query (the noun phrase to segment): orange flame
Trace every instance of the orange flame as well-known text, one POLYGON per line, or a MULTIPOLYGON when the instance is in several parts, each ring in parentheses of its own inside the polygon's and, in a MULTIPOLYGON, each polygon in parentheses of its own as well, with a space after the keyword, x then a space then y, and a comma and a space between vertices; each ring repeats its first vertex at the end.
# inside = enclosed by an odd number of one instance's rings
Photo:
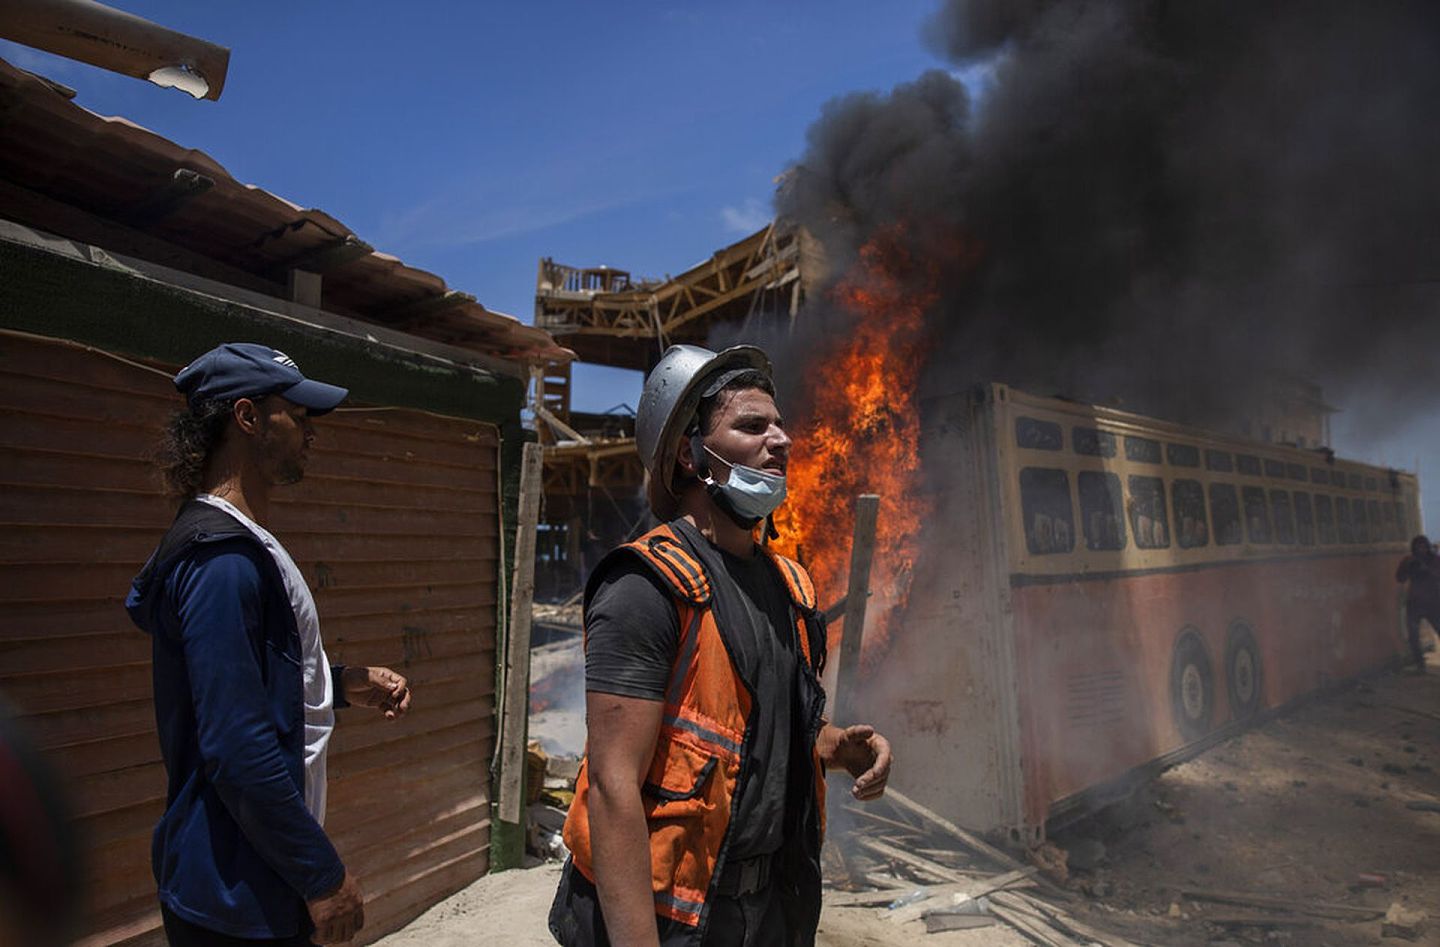
MULTIPOLYGON (((854 498, 863 492, 881 495, 862 662, 868 666, 885 654, 893 621, 907 600, 921 529, 930 508, 920 479, 919 420, 914 391, 926 356, 925 312, 937 302, 938 272, 919 269, 903 245, 901 227, 882 231, 861 249, 858 260, 833 291, 834 302, 852 315, 853 326, 807 372, 807 405, 797 425, 796 447, 787 474, 790 499, 777 514, 778 550, 803 562, 811 573, 824 608, 845 596, 852 542, 854 498)), ((838 643, 838 626, 831 636, 832 649, 838 643)))

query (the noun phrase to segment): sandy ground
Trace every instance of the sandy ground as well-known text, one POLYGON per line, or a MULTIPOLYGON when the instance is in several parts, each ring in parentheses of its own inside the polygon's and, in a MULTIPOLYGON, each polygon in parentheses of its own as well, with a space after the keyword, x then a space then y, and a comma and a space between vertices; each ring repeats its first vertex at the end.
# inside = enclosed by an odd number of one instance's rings
MULTIPOLYGON (((1056 835, 1053 841, 1072 852, 1066 911, 1091 924, 1137 943, 1163 945, 1288 944, 1297 947, 1408 944, 1440 945, 1440 813, 1406 806, 1440 803, 1440 663, 1432 653, 1430 674, 1388 673, 1312 701, 1167 772, 1123 802, 1056 835), (1428 915, 1428 926, 1413 940, 1382 937, 1380 921, 1344 922, 1314 919, 1306 926, 1220 926, 1211 920, 1222 914, 1256 914, 1254 909, 1200 902, 1180 894, 1186 888, 1220 889, 1293 899, 1387 908, 1393 903, 1428 915)), ((486 943, 526 946, 550 944, 544 921, 559 869, 553 864, 488 876, 427 912, 404 930, 377 942, 386 947, 445 947, 486 943)), ((1008 947, 1031 942, 1005 926, 927 934, 919 921, 896 925, 877 909, 829 906, 822 916, 819 944, 830 947, 916 943, 936 947, 1008 947)))

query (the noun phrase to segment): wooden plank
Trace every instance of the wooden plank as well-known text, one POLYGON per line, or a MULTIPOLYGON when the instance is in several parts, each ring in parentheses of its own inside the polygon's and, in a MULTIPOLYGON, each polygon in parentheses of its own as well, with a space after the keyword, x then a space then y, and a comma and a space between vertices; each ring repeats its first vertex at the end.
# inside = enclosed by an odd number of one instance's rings
POLYGON ((1049 925, 1044 918, 1032 911, 1021 910, 992 903, 992 913, 1003 920, 1008 924, 1045 947, 1080 947, 1079 943, 1049 925))
POLYGON ((1032 896, 1021 892, 1000 892, 993 897, 1003 905, 1027 907, 1048 917, 1063 929, 1081 937, 1106 947, 1138 947, 1129 941, 1102 931, 1076 919, 1061 909, 1032 896))
POLYGON ((529 688, 531 621, 534 587, 535 543, 540 501, 544 448, 537 443, 527 443, 523 450, 514 565, 502 703, 498 800, 498 817, 502 822, 519 823, 524 799, 525 746, 529 688))
POLYGON ((1194 900, 1236 904, 1338 919, 1367 919, 1383 916, 1384 910, 1324 901, 1305 901, 1282 897, 1257 895, 1241 892, 1193 888, 1181 888, 1181 896, 1194 900))
POLYGON ((842 727, 851 722, 851 709, 858 674, 869 593, 869 584, 880 496, 873 494, 862 494, 856 498, 851 558, 835 691, 830 700, 830 719, 842 727))
POLYGON ((892 788, 887 787, 884 798, 897 807, 919 817, 954 837, 973 850, 1012 870, 1026 867, 1013 857, 989 844, 972 833, 963 829, 892 788))
POLYGON ((855 839, 857 844, 873 853, 892 860, 900 862, 934 877, 953 882, 966 882, 970 879, 948 867, 878 839, 860 836, 855 839))
POLYGON ((928 912, 951 907, 966 900, 972 900, 1026 881, 1039 870, 1034 867, 1005 873, 984 879, 974 879, 964 882, 932 887, 928 898, 885 913, 888 919, 897 923, 904 923, 921 917, 928 912), (947 898, 948 904, 936 902, 936 897, 947 898))

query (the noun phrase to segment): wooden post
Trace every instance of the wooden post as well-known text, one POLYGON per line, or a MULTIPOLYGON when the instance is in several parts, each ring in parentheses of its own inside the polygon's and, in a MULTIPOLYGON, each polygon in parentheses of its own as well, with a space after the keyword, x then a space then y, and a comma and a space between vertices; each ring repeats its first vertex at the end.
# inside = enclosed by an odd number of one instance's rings
POLYGON ((536 534, 542 486, 543 447, 537 443, 526 443, 523 450, 510 607, 509 632, 506 650, 500 741, 500 760, 497 799, 498 821, 492 846, 492 868, 497 870, 518 867, 524 862, 524 778, 528 715, 528 699, 536 534))
POLYGON ((831 721, 841 728, 850 724, 849 713, 854 705, 854 689, 858 674, 862 641, 869 595, 869 582, 874 550, 879 502, 879 495, 864 494, 857 496, 848 588, 846 598, 835 693, 831 698, 831 721))

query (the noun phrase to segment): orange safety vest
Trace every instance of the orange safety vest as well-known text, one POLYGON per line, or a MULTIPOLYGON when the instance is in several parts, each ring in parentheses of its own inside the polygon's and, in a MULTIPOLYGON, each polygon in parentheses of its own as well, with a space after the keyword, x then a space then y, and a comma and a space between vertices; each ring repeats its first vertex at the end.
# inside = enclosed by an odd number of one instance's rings
MULTIPOLYGON (((619 549, 636 553, 667 583, 675 599, 681 636, 665 699, 659 736, 642 791, 650 839, 653 894, 657 914, 697 928, 701 923, 708 891, 724 865, 731 809, 741 774, 751 697, 734 666, 712 610, 712 588, 704 567, 687 550, 671 526, 661 526, 619 549)), ((790 593, 803 660, 818 673, 805 618, 814 615, 816 599, 812 583, 802 565, 766 549, 790 593)), ((578 773, 574 797, 562 832, 576 868, 594 883, 588 807, 588 754, 578 773)), ((825 780, 817 750, 811 746, 815 800, 823 835, 825 780)))

